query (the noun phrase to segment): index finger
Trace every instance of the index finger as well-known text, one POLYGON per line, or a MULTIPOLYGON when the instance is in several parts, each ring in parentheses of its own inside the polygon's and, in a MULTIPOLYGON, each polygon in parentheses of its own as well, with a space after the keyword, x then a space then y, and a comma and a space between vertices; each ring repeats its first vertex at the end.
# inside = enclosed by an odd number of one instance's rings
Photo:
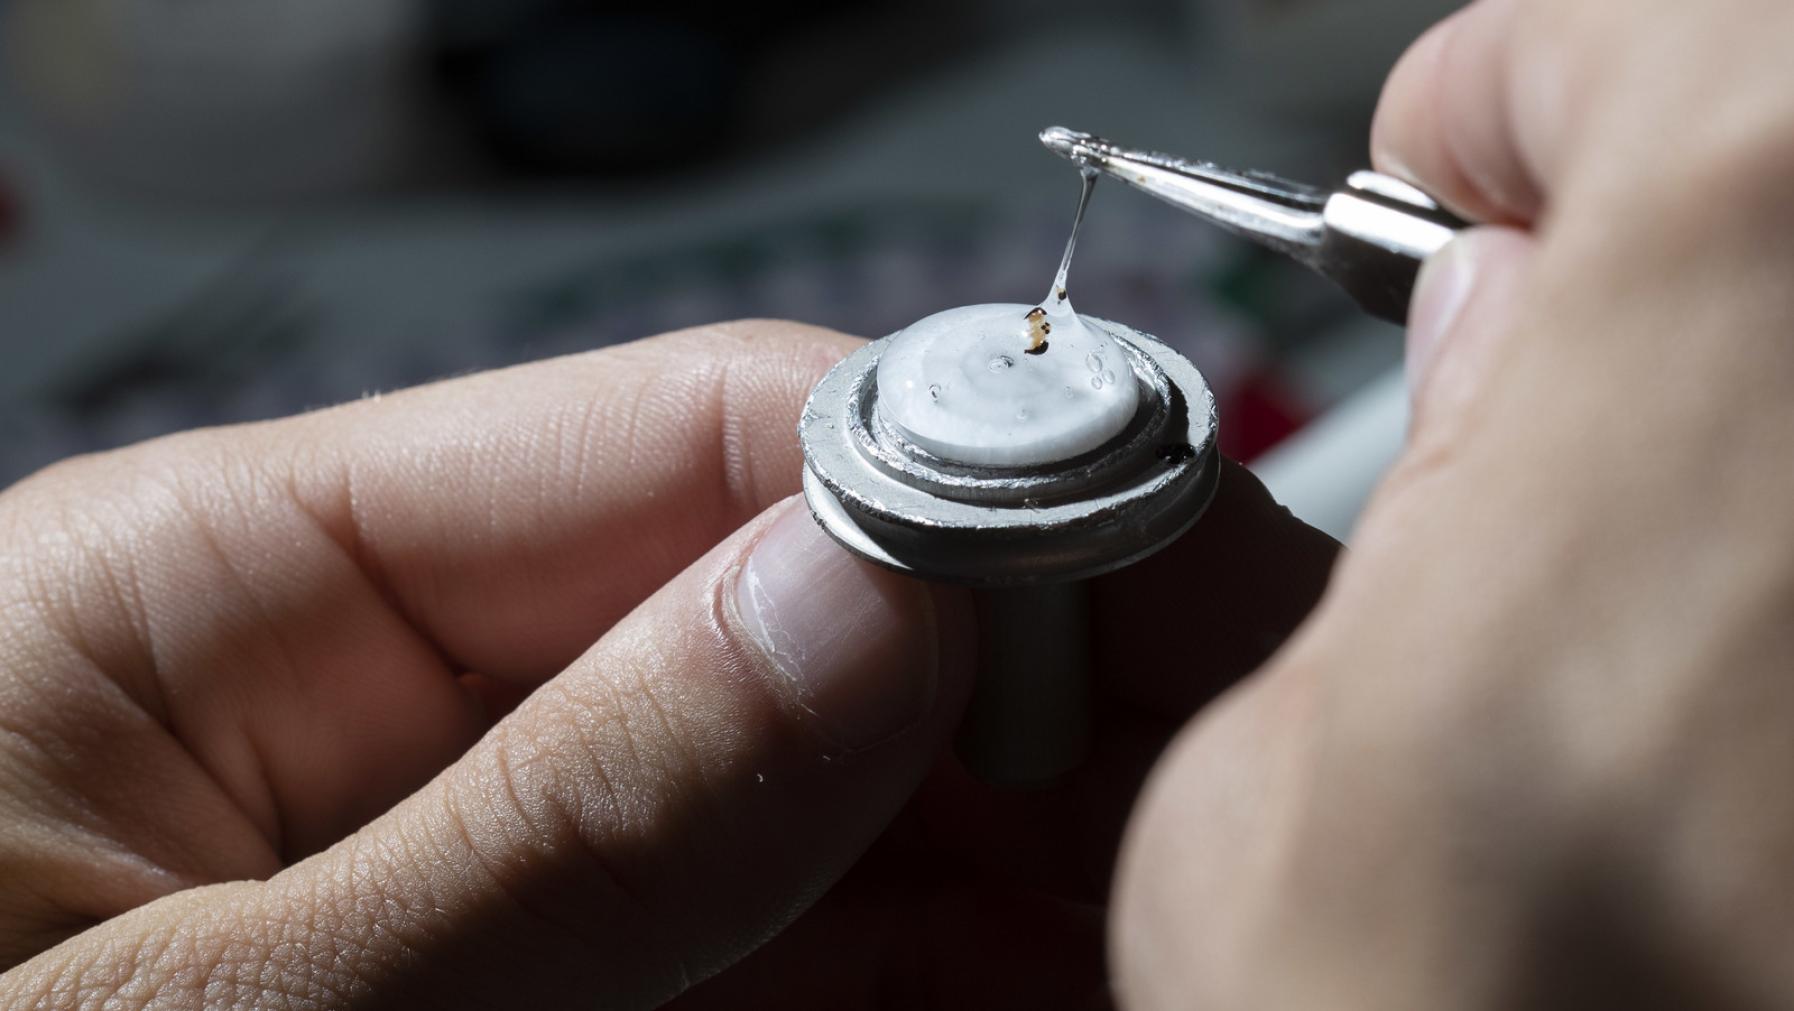
POLYGON ((40 727, 103 737, 135 776, 144 747, 122 733, 95 735, 98 710, 134 728, 146 713, 192 754, 277 853, 308 854, 410 792, 468 745, 488 724, 459 675, 472 672, 525 690, 558 672, 669 579, 767 506, 797 491, 802 463, 794 432, 812 384, 858 342, 821 328, 763 321, 707 328, 459 379, 274 422, 194 432, 57 465, 3 493, 0 604, 22 603, 15 644, 34 661, 8 669, 14 679, 66 693, 87 684, 94 706, 58 705, 39 715, 40 727))
MULTIPOLYGON (((797 418, 811 385, 859 341, 823 328, 773 321, 746 321, 687 330, 600 350, 471 375, 263 424, 195 432, 58 467, 28 482, 64 499, 115 499, 132 530, 128 548, 143 556, 172 556, 190 539, 164 522, 203 526, 222 552, 289 575, 264 581, 256 591, 346 602, 340 589, 319 583, 349 570, 322 572, 307 560, 338 549, 456 669, 530 681, 557 671, 654 590, 749 519, 797 490, 802 461, 795 436, 797 418), (150 505, 158 491, 171 484, 185 507, 172 517, 150 505)), ((290 601, 271 597, 258 601, 268 613, 287 613, 290 601)), ((143 557, 139 564, 188 564, 178 557, 143 557)))
POLYGON ((1513 69, 1512 41, 1520 7, 1516 0, 1478 0, 1436 25, 1410 48, 1391 73, 1378 107, 1372 138, 1372 159, 1380 171, 1407 179, 1470 220, 1490 224, 1530 224, 1540 213, 1544 200, 1537 146, 1539 108, 1526 100, 1523 90, 1533 85, 1513 69))

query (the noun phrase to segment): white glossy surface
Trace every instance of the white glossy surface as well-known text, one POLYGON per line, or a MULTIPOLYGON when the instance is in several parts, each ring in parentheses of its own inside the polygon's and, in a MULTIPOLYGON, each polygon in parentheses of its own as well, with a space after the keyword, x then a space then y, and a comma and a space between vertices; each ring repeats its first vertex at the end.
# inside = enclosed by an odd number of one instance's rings
POLYGON ((917 321, 894 337, 881 355, 877 371, 880 410, 907 438, 939 457, 956 463, 998 466, 1025 466, 1060 462, 1100 446, 1126 428, 1140 401, 1139 386, 1124 354, 1101 329, 1085 325, 1066 302, 1050 299, 1046 304, 1051 329, 1044 353, 1027 354, 1032 342, 1028 313, 1036 307, 1022 304, 989 304, 953 308, 917 321))

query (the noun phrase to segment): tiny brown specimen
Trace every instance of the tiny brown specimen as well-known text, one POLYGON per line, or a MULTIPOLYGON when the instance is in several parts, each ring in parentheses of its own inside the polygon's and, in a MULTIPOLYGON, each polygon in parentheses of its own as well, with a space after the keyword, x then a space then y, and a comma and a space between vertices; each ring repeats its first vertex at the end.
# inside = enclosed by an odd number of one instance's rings
POLYGON ((1025 319, 1030 323, 1030 345, 1025 353, 1036 355, 1043 353, 1047 348, 1046 337, 1051 333, 1051 324, 1046 318, 1046 314, 1043 308, 1037 307, 1026 314, 1025 319))

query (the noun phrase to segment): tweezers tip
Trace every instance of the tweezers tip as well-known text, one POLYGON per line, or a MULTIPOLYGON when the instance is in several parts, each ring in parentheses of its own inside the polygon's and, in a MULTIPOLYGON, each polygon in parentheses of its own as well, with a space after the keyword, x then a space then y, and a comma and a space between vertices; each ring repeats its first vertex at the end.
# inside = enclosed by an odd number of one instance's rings
POLYGON ((1061 126, 1049 126, 1039 133, 1039 139, 1043 146, 1054 153, 1082 164, 1088 160, 1089 156, 1088 144, 1094 139, 1092 135, 1061 126))

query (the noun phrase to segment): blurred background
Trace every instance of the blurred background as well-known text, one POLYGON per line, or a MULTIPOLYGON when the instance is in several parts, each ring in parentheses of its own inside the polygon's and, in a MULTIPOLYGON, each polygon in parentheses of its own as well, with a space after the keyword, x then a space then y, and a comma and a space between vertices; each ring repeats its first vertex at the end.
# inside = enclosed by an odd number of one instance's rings
MULTIPOLYGON (((704 8, 581 0, 0 0, 0 487, 67 454, 116 446, 177 429, 276 416, 423 381, 746 315, 790 317, 875 337, 952 304, 1036 300, 1049 284, 1075 208, 1077 173, 1037 145, 1037 130, 1057 123, 1149 147, 1330 183, 1367 162, 1368 125, 1383 74, 1411 39, 1457 4, 1447 0, 984 0, 831 4, 778 0, 704 8)), ((1260 464, 1299 512, 1343 535, 1359 497, 1401 437, 1400 332, 1364 319, 1324 282, 1129 191, 1099 186, 1072 271, 1077 308, 1157 334, 1196 360, 1221 396, 1224 449, 1260 464)))

